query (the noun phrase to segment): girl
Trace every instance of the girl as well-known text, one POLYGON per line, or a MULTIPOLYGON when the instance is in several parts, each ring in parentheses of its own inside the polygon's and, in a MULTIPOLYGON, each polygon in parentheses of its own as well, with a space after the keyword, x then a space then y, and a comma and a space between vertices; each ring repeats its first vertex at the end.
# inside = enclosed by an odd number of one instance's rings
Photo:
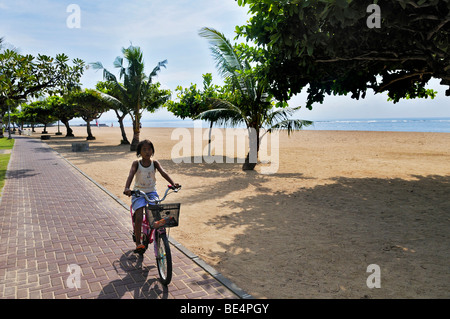
MULTIPOLYGON (((163 177, 172 185, 176 187, 180 187, 179 184, 173 182, 170 176, 165 171, 157 160, 152 160, 151 158, 155 152, 152 142, 148 140, 142 140, 137 147, 137 157, 142 156, 141 161, 137 160, 133 162, 125 185, 124 194, 131 197, 131 190, 129 188, 134 177, 136 177, 134 189, 140 190, 146 193, 150 200, 159 199, 156 189, 155 171, 158 170, 163 177)), ((136 241, 136 253, 145 251, 145 246, 141 244, 141 229, 143 217, 143 212, 146 202, 143 196, 139 197, 132 196, 132 207, 134 214, 135 225, 134 230, 136 241)))

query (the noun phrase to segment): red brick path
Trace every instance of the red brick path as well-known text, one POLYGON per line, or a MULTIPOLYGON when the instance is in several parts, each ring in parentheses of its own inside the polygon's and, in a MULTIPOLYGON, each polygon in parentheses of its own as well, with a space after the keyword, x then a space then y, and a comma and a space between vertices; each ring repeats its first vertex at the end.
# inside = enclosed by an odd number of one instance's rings
POLYGON ((132 251, 134 245, 129 234, 130 222, 128 213, 124 207, 82 174, 42 141, 26 137, 16 137, 0 204, 0 298, 168 298, 227 298, 250 297, 177 243, 172 249, 174 275, 171 283, 167 288, 159 282, 155 259, 149 250, 141 260, 132 251), (80 288, 70 288, 68 266, 74 264, 81 268, 80 288), (234 293, 226 287, 235 287, 234 293))

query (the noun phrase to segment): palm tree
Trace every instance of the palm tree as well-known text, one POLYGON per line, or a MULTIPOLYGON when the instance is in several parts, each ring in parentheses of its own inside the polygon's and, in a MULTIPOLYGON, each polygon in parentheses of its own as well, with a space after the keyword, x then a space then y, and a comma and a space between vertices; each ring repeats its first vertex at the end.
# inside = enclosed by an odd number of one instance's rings
POLYGON ((116 114, 121 132, 122 137, 121 144, 124 145, 130 145, 130 142, 128 140, 123 122, 124 118, 129 114, 129 111, 124 104, 119 101, 118 99, 121 95, 120 91, 118 90, 115 82, 107 81, 98 81, 96 85, 96 89, 102 93, 102 98, 109 103, 116 114))
POLYGON ((116 100, 124 105, 128 110, 133 122, 133 138, 130 147, 130 151, 135 151, 139 142, 140 134, 140 121, 143 110, 150 108, 155 109, 162 105, 169 97, 167 93, 157 94, 156 89, 159 93, 158 86, 152 83, 152 79, 161 69, 162 67, 166 68, 167 60, 161 61, 157 65, 148 76, 145 75, 144 68, 143 53, 139 47, 130 45, 128 48, 122 48, 123 57, 119 56, 114 60, 114 66, 120 69, 120 79, 123 79, 123 85, 120 84, 115 75, 105 69, 100 62, 91 63, 94 69, 103 69, 103 76, 105 80, 113 82, 120 93, 120 98, 116 100), (124 58, 127 62, 127 67, 124 66, 124 58))
POLYGON ((249 134, 249 152, 243 165, 242 170, 253 170, 256 165, 261 138, 267 133, 275 130, 286 129, 289 136, 292 131, 313 124, 309 121, 289 118, 299 108, 288 108, 286 103, 275 103, 273 97, 268 93, 269 85, 266 79, 258 76, 256 68, 252 68, 248 60, 244 58, 223 34, 214 29, 205 27, 200 30, 199 35, 209 40, 211 52, 216 63, 216 67, 232 94, 229 100, 214 99, 214 109, 206 111, 200 114, 200 118, 205 120, 212 119, 217 119, 224 124, 235 126, 244 123, 249 131, 254 130, 255 134, 249 134), (260 136, 261 129, 267 130, 264 134, 260 136), (274 110, 275 105, 282 108, 274 110))

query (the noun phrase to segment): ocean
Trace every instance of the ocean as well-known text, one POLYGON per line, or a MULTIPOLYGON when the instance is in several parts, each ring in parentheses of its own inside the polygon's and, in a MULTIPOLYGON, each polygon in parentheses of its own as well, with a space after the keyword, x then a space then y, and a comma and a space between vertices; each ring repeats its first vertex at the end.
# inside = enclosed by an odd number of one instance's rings
POLYGON ((307 130, 335 130, 358 131, 385 131, 408 132, 443 132, 450 133, 450 118, 387 118, 383 119, 358 119, 319 121, 314 122, 312 127, 304 128, 307 130))
MULTIPOLYGON (((386 118, 382 119, 349 119, 327 120, 316 120, 312 126, 304 128, 304 130, 332 130, 355 131, 385 131, 408 132, 441 132, 450 133, 450 118, 386 118)), ((169 120, 160 120, 142 119, 142 127, 166 127, 173 128, 180 127, 193 128, 196 122, 189 119, 183 120, 179 119, 169 120)), ((118 121, 106 121, 100 120, 99 123, 108 126, 118 126, 118 121)), ((76 126, 84 123, 82 120, 76 119, 69 123, 76 126)), ((128 120, 123 122, 126 127, 131 127, 132 123, 128 120)), ((209 128, 209 123, 202 121, 202 128, 209 128)), ((213 127, 220 127, 216 125, 213 127)))

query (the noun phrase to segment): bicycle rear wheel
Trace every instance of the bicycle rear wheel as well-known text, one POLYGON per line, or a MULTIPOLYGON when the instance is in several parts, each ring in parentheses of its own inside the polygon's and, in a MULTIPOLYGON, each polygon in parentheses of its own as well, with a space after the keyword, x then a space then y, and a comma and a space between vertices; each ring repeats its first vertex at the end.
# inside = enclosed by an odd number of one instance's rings
POLYGON ((161 234, 156 229, 155 234, 156 258, 158 271, 161 281, 164 285, 168 285, 171 281, 172 277, 172 261, 170 247, 168 239, 165 233, 161 234))

